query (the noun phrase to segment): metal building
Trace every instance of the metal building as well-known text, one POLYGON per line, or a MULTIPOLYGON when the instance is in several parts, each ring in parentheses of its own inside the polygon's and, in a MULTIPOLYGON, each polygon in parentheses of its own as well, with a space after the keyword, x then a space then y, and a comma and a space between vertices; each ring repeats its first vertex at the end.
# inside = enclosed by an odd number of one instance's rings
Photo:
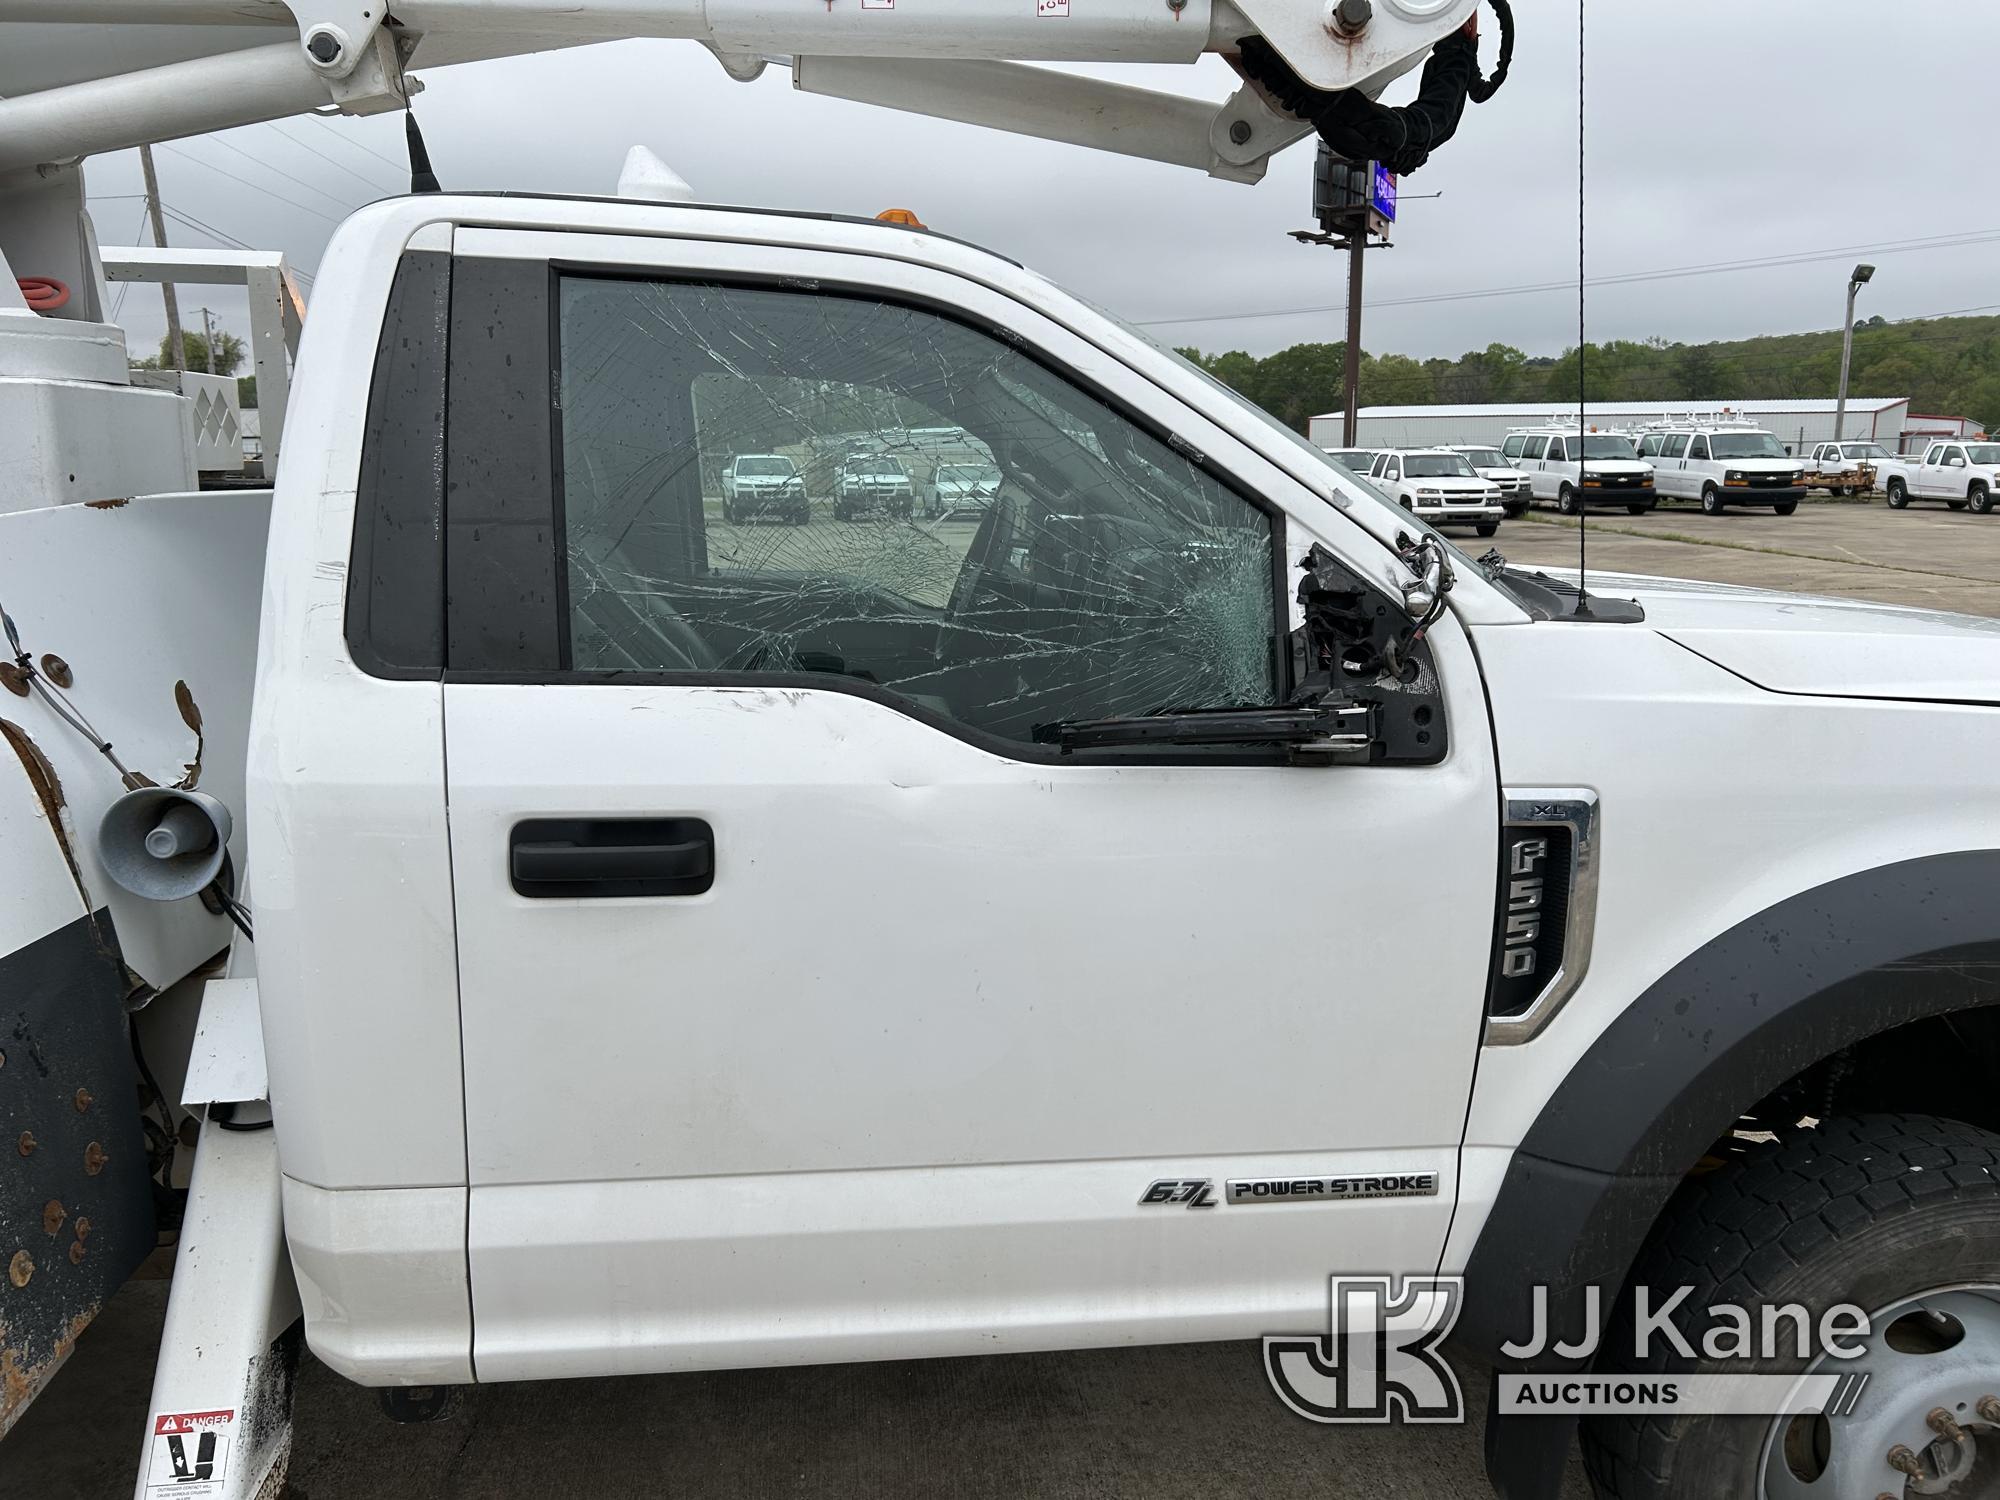
MULTIPOLYGON (((1358 445, 1365 447, 1406 447, 1442 444, 1499 443, 1511 428, 1577 421, 1578 406, 1574 402, 1481 405, 1377 406, 1359 412, 1358 445)), ((1835 438, 1835 399, 1749 401, 1679 401, 1590 405, 1585 420, 1596 429, 1626 428, 1670 418, 1722 414, 1759 423, 1796 451, 1835 438)), ((1892 451, 1899 451, 1904 433, 1912 428, 1909 398, 1849 398, 1844 436, 1877 441, 1892 451)), ((1342 415, 1337 412, 1311 419, 1309 438, 1319 447, 1342 447, 1342 415)))

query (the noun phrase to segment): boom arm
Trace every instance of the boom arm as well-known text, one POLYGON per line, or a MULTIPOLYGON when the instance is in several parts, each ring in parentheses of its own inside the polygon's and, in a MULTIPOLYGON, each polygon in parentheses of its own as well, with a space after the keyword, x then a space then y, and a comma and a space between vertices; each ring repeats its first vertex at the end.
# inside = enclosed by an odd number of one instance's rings
POLYGON ((1247 86, 1221 105, 1018 64, 1037 62, 1194 62, 1205 52, 1234 54, 1243 38, 1260 35, 1302 81, 1320 91, 1377 93, 1467 19, 1478 0, 1340 0, 584 0, 399 0, 387 16, 377 0, 0 0, 0 176, 119 149, 318 110, 362 114, 403 107, 415 86, 405 69, 517 55, 624 37, 676 38, 705 44, 734 77, 748 82, 773 60, 790 66, 800 89, 1200 168, 1222 178, 1256 182, 1272 155, 1310 132, 1247 86))

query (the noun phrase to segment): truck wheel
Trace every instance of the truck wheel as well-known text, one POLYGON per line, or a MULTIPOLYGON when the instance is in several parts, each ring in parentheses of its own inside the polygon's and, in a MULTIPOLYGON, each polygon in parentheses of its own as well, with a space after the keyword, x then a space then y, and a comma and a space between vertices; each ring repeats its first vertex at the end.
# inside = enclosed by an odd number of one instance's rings
POLYGON ((1909 498, 1905 482, 1899 478, 1892 478, 1888 482, 1885 494, 1886 502, 1889 507, 1897 509, 1906 508, 1909 503, 1909 498))
POLYGON ((1963 512, 1967 507, 1968 502, 1964 500, 1946 500, 1947 510, 1955 512, 1963 512))
POLYGON ((1653 507, 1650 503, 1634 503, 1627 506, 1628 513, 1633 516, 1643 516, 1650 513, 1653 507))
POLYGON ((1969 492, 1969 505, 1973 513, 1981 515, 1989 514, 1993 506, 1993 499, 1989 488, 1982 484, 1975 484, 1969 492))
POLYGON ((1483 538, 1490 538, 1496 535, 1500 528, 1498 522, 1483 522, 1476 525, 1477 535, 1483 538))
POLYGON ((1659 1338, 1650 1357, 1633 1358, 1629 1299, 1606 1323, 1606 1363, 1632 1373, 1870 1373, 1866 1396, 1844 1415, 1768 1418, 1695 1415, 1586 1418, 1583 1449, 1595 1493, 1606 1500, 1701 1500, 1716 1496, 1851 1497, 1917 1493, 1985 1495, 2000 1476, 2000 1251, 2000 1136, 1959 1122, 1926 1116, 1874 1115, 1833 1118, 1752 1151, 1720 1170, 1688 1181, 1673 1199, 1634 1268, 1632 1286, 1648 1286, 1655 1307, 1684 1285, 1694 1288, 1671 1317, 1691 1346, 1703 1350, 1703 1335, 1731 1327, 1707 1311, 1722 1304, 1744 1309, 1761 1332, 1765 1309, 1797 1304, 1810 1309, 1815 1328, 1829 1308, 1851 1302, 1870 1316, 1860 1359, 1796 1358, 1795 1334, 1777 1341, 1789 1358, 1683 1358, 1659 1338))
POLYGON ((1774 511, 1779 516, 1790 516, 1796 513, 1799 507, 1799 502, 1795 501, 1774 504, 1774 511))
POLYGON ((1561 486, 1558 497, 1558 510, 1565 515, 1577 515, 1581 508, 1581 504, 1573 487, 1566 483, 1561 486))
POLYGON ((1704 513, 1712 516, 1723 514, 1725 507, 1723 496, 1716 486, 1710 484, 1704 486, 1700 497, 1701 508, 1704 513))

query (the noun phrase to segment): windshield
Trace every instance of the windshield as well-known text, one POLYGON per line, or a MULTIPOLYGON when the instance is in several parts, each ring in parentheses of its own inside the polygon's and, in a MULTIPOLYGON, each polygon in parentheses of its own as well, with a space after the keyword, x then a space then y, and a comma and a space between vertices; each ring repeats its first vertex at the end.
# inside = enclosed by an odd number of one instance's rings
POLYGON ((1497 468, 1507 466, 1499 452, 1493 449, 1467 449, 1462 452, 1467 461, 1477 467, 1497 468))
POLYGON ((1755 432, 1751 433, 1715 433, 1710 438, 1712 455, 1716 459, 1784 458, 1788 456, 1774 436, 1768 433, 1755 432))
POLYGON ((888 457, 875 457, 852 460, 848 465, 850 472, 860 477, 875 478, 902 478, 907 476, 899 461, 888 457))
POLYGON ((1413 454, 1407 456, 1404 463, 1406 478, 1477 477, 1471 465, 1464 456, 1457 454, 1413 454))
POLYGON ((736 472, 739 476, 762 477, 787 477, 794 473, 793 463, 781 457, 739 459, 736 472))
POLYGON ((998 467, 990 466, 950 465, 940 467, 935 474, 938 483, 984 484, 998 485, 1002 480, 998 467))
POLYGON ((1978 444, 1967 447, 1971 463, 1979 465, 1989 465, 2000 464, 2000 444, 1978 444))
POLYGON ((1621 460, 1636 460, 1638 456, 1636 449, 1629 438, 1615 435, 1598 434, 1586 436, 1583 441, 1583 456, 1592 459, 1621 460))
POLYGON ((1892 457, 1882 445, 1875 443, 1846 444, 1842 450, 1845 457, 1855 459, 1884 459, 1892 457))

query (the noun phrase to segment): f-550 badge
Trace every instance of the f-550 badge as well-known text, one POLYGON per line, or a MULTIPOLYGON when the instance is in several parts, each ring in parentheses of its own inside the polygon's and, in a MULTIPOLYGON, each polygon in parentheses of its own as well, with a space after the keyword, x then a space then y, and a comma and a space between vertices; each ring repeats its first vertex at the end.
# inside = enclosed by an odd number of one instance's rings
POLYGON ((1544 867, 1550 851, 1546 837, 1521 836, 1515 839, 1510 850, 1501 972, 1504 978, 1523 978, 1535 975, 1545 899, 1544 867))
POLYGON ((1192 1209, 1209 1209, 1217 1206, 1212 1179, 1162 1179, 1151 1184, 1139 1201, 1141 1206, 1177 1205, 1192 1209))

